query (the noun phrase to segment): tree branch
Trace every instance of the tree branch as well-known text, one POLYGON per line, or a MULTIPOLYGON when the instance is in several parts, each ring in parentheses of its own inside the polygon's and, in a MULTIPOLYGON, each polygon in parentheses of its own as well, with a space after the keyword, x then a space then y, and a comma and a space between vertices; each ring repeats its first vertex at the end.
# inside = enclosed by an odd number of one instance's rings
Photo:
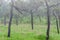
POLYGON ((53 5, 49 6, 49 8, 58 6, 59 4, 60 6, 60 3, 55 4, 57 5, 53 5))
POLYGON ((13 6, 19 13, 23 14, 20 10, 20 9, 15 6, 13 6))

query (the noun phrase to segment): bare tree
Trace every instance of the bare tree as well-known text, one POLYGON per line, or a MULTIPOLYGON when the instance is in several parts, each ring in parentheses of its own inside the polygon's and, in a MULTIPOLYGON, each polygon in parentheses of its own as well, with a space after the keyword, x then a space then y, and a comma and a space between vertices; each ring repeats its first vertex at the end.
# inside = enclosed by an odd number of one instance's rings
POLYGON ((12 20, 13 16, 13 3, 14 5, 13 0, 11 0, 11 7, 10 14, 10 18, 8 28, 8 37, 10 37, 11 27, 12 20))
POLYGON ((31 21, 32 31, 34 29, 33 24, 33 14, 32 10, 30 11, 31 15, 31 21))
POLYGON ((58 17, 56 13, 55 13, 53 9, 53 15, 55 16, 56 20, 57 32, 59 35, 59 31, 58 22, 58 17))
POLYGON ((39 21, 41 22, 41 15, 38 14, 37 16, 39 17, 39 21))
POLYGON ((47 31, 46 36, 47 34, 46 40, 49 40, 49 36, 50 26, 50 12, 49 14, 50 8, 55 7, 59 5, 60 5, 60 3, 58 3, 54 5, 49 6, 47 0, 45 0, 45 1, 47 8, 47 20, 48 24, 47 31))
POLYGON ((48 24, 46 36, 46 40, 49 40, 49 36, 50 26, 50 15, 49 10, 49 6, 47 2, 47 0, 45 0, 45 1, 47 8, 47 20, 48 24))
POLYGON ((4 25, 6 25, 6 16, 4 16, 4 25))
POLYGON ((19 22, 19 15, 16 14, 15 16, 16 24, 17 26, 19 22))

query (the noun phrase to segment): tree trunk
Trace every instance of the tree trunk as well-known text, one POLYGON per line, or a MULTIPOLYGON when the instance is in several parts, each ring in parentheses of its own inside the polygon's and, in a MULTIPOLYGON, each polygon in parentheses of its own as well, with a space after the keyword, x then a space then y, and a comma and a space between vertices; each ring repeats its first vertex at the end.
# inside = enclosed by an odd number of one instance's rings
POLYGON ((13 0, 10 1, 12 2, 11 9, 11 13, 10 11, 11 15, 10 13, 10 19, 8 27, 8 37, 10 37, 11 26, 13 14, 13 0))
POLYGON ((58 22, 57 17, 56 19, 57 31, 59 35, 59 31, 58 22))
POLYGON ((4 25, 6 25, 6 16, 4 16, 4 25))
POLYGON ((32 10, 30 11, 31 15, 31 21, 32 31, 34 29, 33 24, 33 15, 32 10))
POLYGON ((18 25, 18 15, 16 15, 16 25, 18 25))
POLYGON ((49 40, 49 36, 50 26, 50 16, 48 11, 47 10, 48 19, 47 17, 48 22, 47 20, 48 24, 47 31, 47 35, 46 40, 49 40))
POLYGON ((53 15, 55 16, 56 20, 57 32, 59 35, 59 30, 58 21, 58 17, 54 12, 53 10, 53 15))
POLYGON ((49 8, 47 1, 46 0, 47 12, 47 19, 48 25, 46 35, 46 40, 49 40, 49 36, 50 28, 50 19, 49 8))

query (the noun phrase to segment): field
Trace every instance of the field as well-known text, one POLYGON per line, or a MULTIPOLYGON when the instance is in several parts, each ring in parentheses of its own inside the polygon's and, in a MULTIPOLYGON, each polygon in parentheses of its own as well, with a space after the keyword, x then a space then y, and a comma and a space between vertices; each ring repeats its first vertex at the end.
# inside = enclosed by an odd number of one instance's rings
MULTIPOLYGON (((8 24, 7 26, 1 25, 0 26, 0 40, 46 40, 46 33, 47 25, 44 25, 34 24, 34 30, 31 29, 31 24, 19 24, 18 26, 14 24, 12 24, 11 29, 11 37, 9 38, 7 37, 8 29, 8 24)), ((48 40, 60 40, 60 34, 57 33, 57 30, 56 25, 51 25, 50 32, 50 39, 48 40)))

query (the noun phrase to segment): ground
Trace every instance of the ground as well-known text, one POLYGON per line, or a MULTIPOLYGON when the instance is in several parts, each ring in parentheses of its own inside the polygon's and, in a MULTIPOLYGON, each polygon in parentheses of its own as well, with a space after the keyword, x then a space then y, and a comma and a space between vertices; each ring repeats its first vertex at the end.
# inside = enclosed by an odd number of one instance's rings
MULTIPOLYGON (((34 24, 34 30, 31 29, 31 25, 29 24, 19 24, 18 26, 14 24, 11 26, 11 37, 9 38, 7 37, 8 29, 8 24, 7 26, 1 25, 0 26, 0 40, 46 40, 46 33, 47 25, 34 24)), ((48 40, 60 40, 60 34, 57 33, 57 30, 56 25, 51 25, 50 32, 50 39, 48 40)))

